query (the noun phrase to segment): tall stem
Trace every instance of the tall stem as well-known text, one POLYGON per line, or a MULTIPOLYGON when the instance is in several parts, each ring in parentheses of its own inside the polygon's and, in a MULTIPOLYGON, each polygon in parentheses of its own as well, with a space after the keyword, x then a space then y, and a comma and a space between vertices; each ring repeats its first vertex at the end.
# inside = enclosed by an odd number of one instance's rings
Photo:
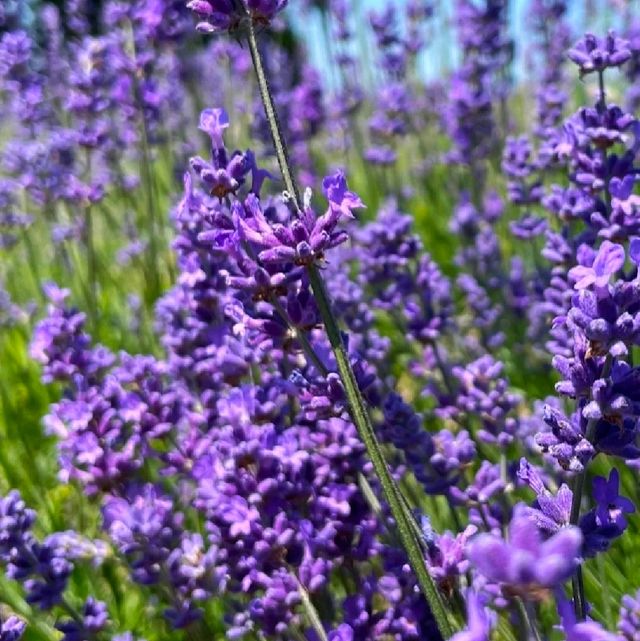
MULTIPOLYGON (((92 205, 89 201, 84 208, 84 238, 87 255, 87 264, 89 304, 89 313, 92 323, 92 331, 99 341, 98 282, 98 278, 97 274, 98 268, 97 254, 94 240, 94 223, 92 213, 92 205)), ((87 148, 86 155, 86 163, 87 181, 89 185, 92 181, 92 160, 90 151, 87 148)))
POLYGON ((519 612, 522 619, 523 627, 524 629, 530 631, 526 638, 532 638, 536 641, 541 641, 541 638, 535 622, 535 617, 531 609, 530 604, 526 603, 521 599, 517 597, 516 601, 519 612))
POLYGON ((298 585, 298 589, 302 603, 308 618, 320 641, 329 641, 321 622, 319 614, 312 601, 309 594, 296 575, 296 581, 298 585))
POLYGON ((253 65, 257 78, 262 101, 269 126, 280 170, 283 177, 286 189, 295 200, 296 205, 299 210, 301 203, 300 195, 297 185, 292 173, 288 152, 275 106, 257 42, 253 20, 248 18, 248 39, 253 65))
MULTIPOLYGON (((443 638, 448 639, 453 632, 446 613, 445 606, 425 563, 418 538, 400 492, 387 466, 346 351, 321 274, 313 263, 308 268, 308 276, 337 364, 352 418, 371 460, 396 524, 400 540, 404 548, 421 590, 428 603, 443 638)), ((299 210, 300 206, 299 192, 293 176, 285 142, 280 126, 257 43, 254 25, 249 17, 248 24, 248 41, 257 78, 278 161, 287 190, 295 199, 299 210)))

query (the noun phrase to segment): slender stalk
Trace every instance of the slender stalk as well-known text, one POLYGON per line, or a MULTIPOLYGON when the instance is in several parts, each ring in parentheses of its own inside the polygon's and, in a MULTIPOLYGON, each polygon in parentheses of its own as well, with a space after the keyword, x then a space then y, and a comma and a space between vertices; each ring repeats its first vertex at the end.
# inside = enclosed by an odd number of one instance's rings
POLYGON ((78 611, 69 604, 64 597, 61 597, 60 606, 68 613, 71 618, 83 628, 84 628, 84 621, 82 617, 78 611))
MULTIPOLYGON (((139 114, 139 122, 142 151, 142 164, 141 171, 143 179, 148 212, 150 261, 151 265, 149 272, 153 289, 151 293, 152 299, 160 295, 161 291, 159 252, 159 241, 163 231, 161 222, 158 218, 157 206, 155 195, 155 180, 152 166, 147 123, 144 108, 138 74, 134 73, 132 77, 133 81, 133 94, 139 114)), ((129 54, 137 69, 138 62, 137 49, 135 41, 133 24, 129 21, 129 54)))
POLYGON ((456 508, 452 501, 450 497, 447 497, 447 502, 452 519, 455 529, 456 534, 464 530, 461 520, 456 511, 456 508))
POLYGON ((302 603, 306 613, 313 628, 321 641, 328 641, 328 638, 322 624, 317 610, 311 600, 307 591, 296 576, 296 581, 298 584, 298 588, 302 603))
MULTIPOLYGON (((421 590, 428 603, 441 634, 447 640, 453 633, 441 596, 427 568, 415 530, 398 488, 390 473, 374 430, 347 354, 337 322, 331 308, 331 303, 318 268, 313 264, 308 267, 308 276, 336 361, 354 423, 370 457, 397 526, 398 534, 417 579, 421 590)), ((287 190, 295 200, 298 210, 300 206, 299 191, 292 174, 291 166, 259 50, 254 26, 250 17, 248 21, 248 42, 260 92, 279 164, 287 190)))
POLYGON ((455 393, 455 387, 452 382, 450 375, 436 341, 432 341, 431 345, 438 369, 439 369, 447 392, 453 396, 455 393))
POLYGON ((94 224, 91 204, 87 204, 85 208, 85 244, 87 255, 88 287, 88 292, 90 296, 90 308, 89 313, 92 320, 94 334, 97 336, 99 329, 99 325, 98 320, 99 316, 98 307, 98 263, 96 250, 94 240, 94 224))
MULTIPOLYGON (((95 244, 94 241, 94 222, 92 214, 92 205, 90 201, 81 206, 80 214, 84 214, 82 237, 85 247, 87 262, 87 302, 89 309, 89 315, 91 322, 91 327, 93 335, 99 340, 98 285, 98 264, 95 244)), ((92 159, 90 150, 86 149, 86 180, 89 185, 92 181, 92 159)))
MULTIPOLYGON (((601 151, 603 166, 606 170, 604 192, 604 198, 608 213, 611 211, 611 203, 612 199, 609 184, 610 186, 611 173, 608 167, 607 154, 607 149, 602 147, 601 151)), ((604 80, 604 70, 599 70, 598 75, 599 99, 596 106, 597 110, 600 115, 605 114, 607 109, 606 100, 606 96, 604 80)))
POLYGON ((530 606, 518 597, 516 600, 518 609, 525 629, 528 628, 531 637, 537 641, 541 641, 540 635, 535 623, 535 618, 532 614, 530 606))
POLYGON ((275 295, 268 299, 282 319, 289 327, 294 334, 296 339, 300 344, 304 352, 316 368, 321 375, 326 377, 329 371, 319 357, 313 348, 306 334, 303 330, 299 330, 290 323, 287 313, 275 295))
MULTIPOLYGON (((29 265, 29 271, 33 279, 34 284, 35 296, 44 302, 45 298, 41 285, 42 281, 39 273, 38 264, 35 248, 32 242, 30 231, 26 227, 22 227, 21 232, 26 250, 27 256, 27 261, 29 265)), ((23 189, 22 194, 23 212, 28 215, 28 198, 26 189, 23 189)))
POLYGON ((254 69, 257 77, 260 93, 275 149, 278 162, 284 181, 286 189, 295 200, 296 205, 299 210, 301 201, 298 188, 291 171, 291 164, 284 138, 281 133, 282 130, 272 97, 268 79, 266 75, 258 45, 253 20, 248 17, 248 41, 254 69))
POLYGON ((606 96, 604 84, 604 73, 601 69, 598 73, 599 98, 598 109, 600 111, 604 111, 606 108, 606 96))
POLYGON ((602 592, 602 597, 606 626, 610 629, 615 629, 615 623, 611 603, 611 599, 612 593, 609 587, 605 567, 605 562, 602 554, 596 556, 596 558, 598 573, 598 578, 602 592))
MULTIPOLYGON (((574 600, 574 606, 576 617, 580 620, 586 619, 586 604, 584 592, 584 585, 581 568, 579 566, 576 572, 572 579, 572 589, 574 600)), ((575 477, 572 489, 573 494, 570 515, 570 524, 577 525, 579 520, 583 493, 586 476, 586 465, 585 468, 579 475, 575 477)), ((591 434, 595 429, 596 421, 590 420, 587 426, 587 440, 591 441, 593 435, 591 434)))
POLYGON ((584 620, 586 617, 586 612, 587 608, 586 604, 586 600, 584 592, 584 583, 582 571, 580 565, 571 579, 574 607, 575 614, 578 620, 584 620))

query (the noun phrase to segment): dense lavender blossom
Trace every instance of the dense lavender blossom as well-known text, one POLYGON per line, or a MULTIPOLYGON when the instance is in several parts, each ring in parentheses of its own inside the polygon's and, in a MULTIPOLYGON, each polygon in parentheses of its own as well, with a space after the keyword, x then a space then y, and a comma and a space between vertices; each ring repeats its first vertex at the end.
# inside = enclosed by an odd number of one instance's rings
MULTIPOLYGON (((28 623, 34 636, 59 635, 66 641, 157 638, 306 639, 313 641, 552 638, 555 626, 570 641, 614 641, 615 595, 631 589, 616 564, 636 562, 637 498, 633 476, 640 465, 640 279, 640 206, 636 186, 640 128, 634 115, 612 101, 622 94, 610 71, 620 65, 632 85, 637 80, 640 50, 631 6, 624 8, 621 35, 583 36, 571 49, 576 21, 565 0, 532 0, 527 6, 526 82, 511 74, 522 43, 510 35, 513 12, 504 0, 457 0, 452 13, 431 1, 386 2, 367 16, 346 0, 308 0, 285 11, 286 0, 144 0, 98 3, 68 0, 61 10, 45 3, 32 19, 9 2, 0 8, 0 169, 0 357, 0 485, 21 487, 0 498, 0 564, 4 571, 0 641, 18 641, 28 623), (314 67, 306 40, 311 23, 318 25, 328 66, 314 67), (431 49, 440 37, 458 41, 455 68, 431 49), (575 106, 576 99, 594 93, 593 105, 575 106)), ((636 641, 639 625, 637 595, 622 598, 618 634, 636 641)), ((633 86, 624 104, 637 104, 633 86)))
POLYGON ((506 85, 500 76, 510 54, 511 45, 505 29, 506 4, 499 0, 490 0, 479 5, 467 0, 461 0, 456 3, 456 23, 459 39, 463 52, 463 64, 453 78, 451 109, 447 115, 448 125, 455 148, 451 156, 454 161, 471 165, 476 172, 481 172, 478 162, 491 153, 490 145, 494 144, 491 134, 495 127, 494 109, 492 105, 492 90, 497 90, 498 96, 505 96, 506 85))
MULTIPOLYGON (((78 558, 74 553, 68 554, 66 550, 59 545, 55 534, 40 542, 33 533, 32 529, 36 516, 35 512, 27 507, 17 491, 13 491, 0 500, 0 560, 8 577, 23 584, 27 602, 43 610, 48 610, 65 603, 63 594, 67 588, 69 579, 74 566, 72 561, 78 558)), ((23 627, 14 617, 7 633, 19 637, 23 627)), ((6 623, 2 623, 3 634, 6 623)), ((102 604, 99 609, 105 610, 102 604)), ((85 542, 79 537, 80 542, 85 542)))

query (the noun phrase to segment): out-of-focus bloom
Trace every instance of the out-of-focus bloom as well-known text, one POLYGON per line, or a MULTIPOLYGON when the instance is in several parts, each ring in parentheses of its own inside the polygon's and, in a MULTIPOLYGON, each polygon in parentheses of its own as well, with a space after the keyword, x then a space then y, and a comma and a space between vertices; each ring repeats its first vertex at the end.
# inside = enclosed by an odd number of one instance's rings
POLYGON ((468 556, 473 566, 489 580, 504 584, 521 594, 533 594, 541 588, 553 588, 559 585, 571 575, 577 566, 582 542, 582 534, 576 526, 564 528, 543 542, 538 527, 527 515, 516 514, 510 524, 508 541, 492 534, 481 534, 471 540, 468 549, 468 556))
POLYGON ((619 641, 619 637, 614 633, 608 631, 603 628, 600 623, 592 620, 578 621, 576 617, 573 604, 559 593, 557 594, 558 608, 563 630, 565 634, 566 641, 619 641))
POLYGON ((618 631, 626 641, 638 641, 640 638, 640 590, 634 595, 627 594, 622 597, 618 626, 618 631))
POLYGON ((108 615, 106 604, 89 597, 86 601, 80 613, 80 620, 68 619, 61 621, 56 624, 56 629, 63 633, 62 641, 84 641, 89 638, 91 638, 103 631, 108 622, 108 615))
POLYGON ((628 41, 615 35, 612 30, 604 37, 600 38, 590 33, 587 34, 570 49, 567 55, 580 69, 580 73, 584 75, 594 72, 601 72, 607 68, 619 66, 631 58, 631 54, 628 41))
POLYGON ((624 265, 625 255, 624 249, 621 245, 613 243, 607 240, 603 242, 595 256, 593 256, 591 265, 578 265, 574 267, 569 271, 569 275, 575 282, 575 289, 585 289, 592 285, 600 289, 607 286, 612 276, 624 265))
POLYGON ((455 634, 450 641, 488 641, 492 630, 496 623, 497 619, 497 615, 486 607, 486 599, 472 588, 469 588, 464 595, 467 613, 467 625, 465 629, 455 634))
POLYGON ((187 7, 197 15, 200 20, 196 27, 200 32, 209 33, 220 31, 234 31, 241 27, 244 20, 251 19, 257 24, 266 25, 286 6, 288 0, 240 0, 236 2, 232 0, 188 0, 187 7))
POLYGON ((21 619, 15 616, 10 616, 5 619, 0 621, 0 641, 18 641, 22 636, 26 628, 26 623, 21 619))

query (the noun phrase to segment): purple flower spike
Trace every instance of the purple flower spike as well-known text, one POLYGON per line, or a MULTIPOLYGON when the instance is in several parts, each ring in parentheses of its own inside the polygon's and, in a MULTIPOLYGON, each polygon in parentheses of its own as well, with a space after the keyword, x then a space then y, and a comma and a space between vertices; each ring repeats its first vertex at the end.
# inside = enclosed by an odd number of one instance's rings
POLYGON ((628 41, 616 36, 613 31, 609 31, 605 38, 599 38, 588 32, 568 53, 568 58, 579 67, 582 76, 593 72, 602 72, 605 68, 620 66, 631 57, 628 41))
POLYGON ((234 18, 234 7, 231 0, 192 0, 185 5, 198 16, 202 21, 196 27, 199 32, 206 33, 229 29, 234 25, 233 16, 234 18))
POLYGON ((331 631, 328 635, 328 641, 353 641, 354 637, 354 632, 351 626, 345 623, 338 626, 335 630, 331 631))
POLYGON ((534 521, 538 528, 551 534, 558 532, 569 524, 573 493, 566 484, 562 484, 555 494, 547 490, 539 473, 524 457, 520 463, 520 468, 517 475, 533 489, 537 496, 536 500, 537 506, 523 508, 523 513, 529 516, 534 521))
POLYGON ((562 583, 574 572, 582 543, 582 535, 578 527, 566 527, 543 542, 538 527, 529 517, 521 513, 516 513, 509 527, 509 541, 492 534, 482 534, 471 541, 468 550, 468 557, 478 571, 492 581, 503 583, 523 594, 533 596, 541 588, 552 588, 562 583))
POLYGON ((90 596, 85 603, 81 613, 81 621, 77 621, 73 619, 63 620, 56 624, 56 628, 63 633, 62 641, 81 641, 84 639, 92 638, 104 629, 108 622, 108 615, 106 606, 103 602, 97 601, 90 596))
POLYGON ((627 594, 623 596, 621 602, 620 615, 617 630, 621 636, 619 638, 624 641, 638 641, 640 630, 640 590, 633 595, 627 594))
POLYGON ((640 237, 632 237, 630 244, 629 255, 632 262, 637 265, 640 265, 640 237))
POLYGON ((569 271, 569 276, 576 281, 574 287, 579 290, 586 289, 593 283, 599 290, 607 286, 611 276, 623 266, 625 259, 625 253, 624 249, 621 245, 607 241, 603 242, 594 259, 592 266, 580 265, 573 268, 569 271))
POLYGON ((287 4, 287 0, 244 0, 236 2, 229 0, 191 0, 185 4, 201 21, 197 24, 196 29, 203 33, 212 33, 222 31, 232 31, 240 27, 244 21, 249 19, 261 25, 268 25, 271 21, 287 4))
POLYGON ((323 183, 323 192, 328 200, 331 211, 340 213, 349 218, 354 218, 352 209, 361 208, 365 208, 364 204, 358 195, 347 189, 347 183, 345 174, 341 169, 335 173, 324 178, 323 183))
POLYGON ((18 641, 22 636, 26 627, 26 623, 22 620, 15 616, 10 616, 5 620, 0 622, 0 641, 18 641))
POLYGON ((597 622, 590 620, 577 622, 573 604, 563 596, 557 595, 558 608, 566 641, 618 641, 621 639, 617 635, 606 630, 597 622))
POLYGON ((225 110, 220 108, 213 108, 211 109, 204 109, 201 113, 200 118, 199 129, 205 132, 211 137, 212 143, 215 149, 219 149, 224 146, 223 137, 224 131, 229 125, 229 117, 225 110))
POLYGON ((615 468, 611 470, 608 480, 603 477, 596 477, 593 481, 593 496, 597 504, 596 513, 596 521, 600 526, 614 523, 618 527, 622 529, 626 528, 626 520, 623 515, 626 513, 632 513, 636 510, 632 501, 626 497, 620 496, 619 491, 620 480, 618 471, 615 468))
POLYGON ((274 16, 280 11, 286 7, 288 0, 245 0, 248 9, 254 20, 264 23, 269 23, 274 16))

